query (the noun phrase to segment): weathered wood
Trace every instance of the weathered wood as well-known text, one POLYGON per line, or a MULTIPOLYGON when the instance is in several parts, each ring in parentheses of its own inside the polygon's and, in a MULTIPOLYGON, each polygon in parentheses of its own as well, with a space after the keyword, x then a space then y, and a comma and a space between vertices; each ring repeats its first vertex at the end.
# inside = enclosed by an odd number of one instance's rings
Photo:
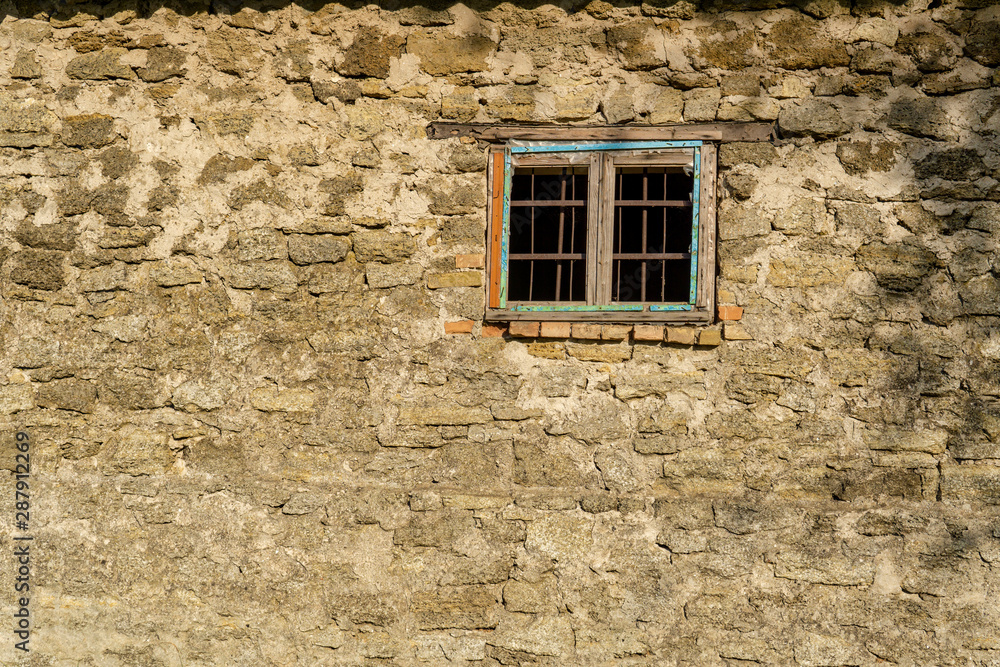
POLYGON ((616 322, 701 323, 706 324, 712 322, 712 314, 706 311, 697 310, 691 311, 662 311, 656 312, 636 311, 516 311, 487 309, 486 314, 486 321, 555 321, 612 323, 616 322))
MULTIPOLYGON (((632 152, 624 155, 616 152, 616 165, 623 166, 639 165, 671 167, 678 167, 691 166, 693 163, 692 148, 678 149, 652 150, 640 153, 632 152)), ((671 171, 680 171, 678 168, 671 171)))
POLYGON ((517 154, 511 156, 512 167, 581 167, 587 164, 586 153, 575 154, 576 161, 571 162, 564 153, 546 153, 544 154, 517 154))
POLYGON ((586 251, 586 270, 585 279, 587 304, 593 305, 598 303, 598 278, 599 274, 598 263, 598 252, 600 217, 600 175, 601 155, 595 152, 590 154, 588 180, 587 240, 586 251))
POLYGON ((503 196, 504 180, 503 151, 495 150, 490 152, 490 190, 488 218, 490 221, 488 239, 489 275, 488 298, 488 306, 492 308, 499 307, 501 272, 501 252, 503 229, 503 196))
POLYGON ((699 215, 699 264, 698 269, 697 306, 706 308, 710 317, 714 317, 715 309, 716 217, 716 208, 717 148, 712 145, 704 145, 701 150, 701 181, 699 215))
POLYGON ((601 209, 600 219, 602 223, 599 235, 600 252, 597 279, 599 284, 597 290, 598 304, 610 304, 612 296, 613 264, 614 199, 615 191, 614 174, 614 157, 605 153, 601 158, 601 191, 599 205, 601 209))
POLYGON ((530 141, 648 141, 663 140, 750 141, 769 141, 776 137, 774 125, 769 123, 712 123, 679 125, 583 126, 466 124, 435 122, 427 126, 426 130, 428 138, 439 139, 467 136, 491 142, 499 142, 515 139, 530 141))
POLYGON ((573 207, 582 207, 588 203, 584 200, 513 200, 509 203, 512 208, 516 207, 520 208, 527 207, 558 207, 562 208, 573 207))

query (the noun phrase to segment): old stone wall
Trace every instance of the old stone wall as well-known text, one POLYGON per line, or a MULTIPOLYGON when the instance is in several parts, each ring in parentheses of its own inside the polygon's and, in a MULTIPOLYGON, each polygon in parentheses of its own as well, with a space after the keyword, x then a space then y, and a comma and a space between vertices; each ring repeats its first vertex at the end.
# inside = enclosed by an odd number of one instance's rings
MULTIPOLYGON (((0 513, 5 554, 12 535, 32 534, 31 653, 14 650, 14 634, 0 628, 0 663, 40 665, 1000 665, 1000 252, 1000 39, 1000 8, 989 0, 654 0, 642 3, 300 4, 114 2, 105 5, 24 1, 0 3, 0 434, 5 503, 0 513), (777 122, 781 141, 720 145, 718 322, 706 328, 513 327, 484 324, 485 146, 470 139, 428 140, 426 124, 441 121, 586 123, 777 122), (15 433, 31 435, 31 527, 14 525, 15 433)), ((9 622, 17 604, 11 560, 0 566, 0 610, 9 622)))

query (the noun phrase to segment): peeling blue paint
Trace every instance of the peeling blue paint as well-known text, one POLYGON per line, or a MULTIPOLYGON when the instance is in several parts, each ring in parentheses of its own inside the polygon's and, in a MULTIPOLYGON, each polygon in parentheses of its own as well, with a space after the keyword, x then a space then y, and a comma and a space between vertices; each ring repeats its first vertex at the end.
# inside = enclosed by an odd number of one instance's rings
POLYGON ((690 255, 690 267, 691 275, 690 280, 689 303, 694 304, 697 298, 698 276, 699 221, 700 195, 700 148, 695 148, 694 153, 693 187, 692 196, 692 229, 690 255))
POLYGON ((573 312, 604 312, 641 311, 645 308, 640 304, 614 304, 610 305, 515 305, 510 310, 532 312, 572 311, 573 312))
POLYGON ((509 149, 512 154, 531 153, 552 153, 590 151, 639 150, 644 150, 660 148, 684 148, 699 147, 704 143, 700 141, 670 141, 650 142, 633 141, 629 142, 606 142, 587 144, 545 144, 522 146, 513 146, 509 149))

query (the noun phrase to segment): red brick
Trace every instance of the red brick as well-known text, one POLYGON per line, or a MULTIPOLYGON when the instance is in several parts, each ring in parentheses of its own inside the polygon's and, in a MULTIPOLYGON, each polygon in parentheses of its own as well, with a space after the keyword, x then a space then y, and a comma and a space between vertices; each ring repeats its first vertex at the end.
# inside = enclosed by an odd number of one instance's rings
POLYGON ((570 338, 571 323, 567 322, 542 322, 540 328, 540 337, 559 338, 570 338))
POLYGON ((456 268, 484 268, 485 257, 484 254, 459 254, 455 256, 456 268))
POLYGON ((462 320, 464 321, 448 322, 444 323, 444 329, 446 334, 466 334, 471 333, 475 322, 471 320, 462 320))
POLYGON ((540 327, 539 322, 512 321, 509 326, 509 332, 512 337, 538 337, 540 327))
POLYGON ((728 321, 737 321, 742 318, 743 308, 738 306, 727 305, 729 306, 718 306, 718 316, 719 320, 728 321))
POLYGON ((660 325, 635 325, 633 335, 635 341, 664 341, 664 326, 660 325))
POLYGON ((602 326, 600 324, 580 323, 576 323, 572 325, 572 338, 583 339, 596 340, 601 338, 601 330, 602 326))
POLYGON ((501 337, 506 333, 508 328, 507 325, 500 325, 484 324, 481 329, 481 337, 501 337))

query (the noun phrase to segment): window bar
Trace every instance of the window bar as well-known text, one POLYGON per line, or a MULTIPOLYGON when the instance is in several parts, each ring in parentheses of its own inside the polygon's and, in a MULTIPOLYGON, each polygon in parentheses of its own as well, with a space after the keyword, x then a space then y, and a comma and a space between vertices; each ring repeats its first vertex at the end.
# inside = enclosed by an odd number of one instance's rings
MULTIPOLYGON (((642 213, 642 236, 641 245, 643 254, 648 252, 647 229, 648 208, 643 206, 642 213)), ((646 259, 641 262, 642 275, 641 273, 640 302, 646 302, 646 288, 647 278, 646 274, 648 265, 646 259)), ((648 168, 643 166, 642 193, 643 200, 648 200, 648 168)))
MULTIPOLYGON (((666 253, 667 225, 667 210, 664 206, 662 210, 663 214, 663 230, 661 251, 666 253)), ((660 301, 665 301, 666 297, 665 287, 666 283, 666 263, 662 262, 660 301)), ((663 186, 664 200, 667 196, 667 171, 663 170, 663 186)))
MULTIPOLYGON (((613 222, 618 226, 618 253, 622 253, 622 240, 624 235, 623 224, 623 209, 619 208, 617 218, 613 218, 613 222)), ((621 299, 621 259, 617 263, 617 275, 616 273, 613 288, 619 302, 621 299)), ((618 191, 622 194, 624 185, 623 180, 623 174, 618 174, 618 191)), ((612 204, 612 209, 617 208, 612 204)))
MULTIPOLYGON (((530 217, 530 251, 532 255, 535 253, 535 236, 536 232, 535 225, 535 217, 537 209, 532 206, 530 217)), ((535 260, 533 257, 529 262, 529 301, 533 300, 534 276, 535 260)), ((536 198, 536 174, 532 169, 530 180, 530 195, 533 202, 536 198)))
MULTIPOLYGON (((557 251, 561 253, 563 252, 565 218, 565 206, 559 207, 559 223, 557 243, 557 251)), ((562 268, 562 261, 557 261, 556 266, 555 291, 555 300, 560 300, 561 290, 562 268)), ((564 166, 560 186, 560 200, 565 202, 566 198, 566 189, 567 169, 564 166)))
MULTIPOLYGON (((576 212, 576 206, 570 209, 570 252, 574 252, 575 246, 576 212)), ((574 269, 574 260, 569 261, 569 300, 573 300, 573 289, 574 283, 573 279, 574 269)), ((576 195, 576 180, 574 175, 571 185, 571 196, 575 201, 576 195)))

